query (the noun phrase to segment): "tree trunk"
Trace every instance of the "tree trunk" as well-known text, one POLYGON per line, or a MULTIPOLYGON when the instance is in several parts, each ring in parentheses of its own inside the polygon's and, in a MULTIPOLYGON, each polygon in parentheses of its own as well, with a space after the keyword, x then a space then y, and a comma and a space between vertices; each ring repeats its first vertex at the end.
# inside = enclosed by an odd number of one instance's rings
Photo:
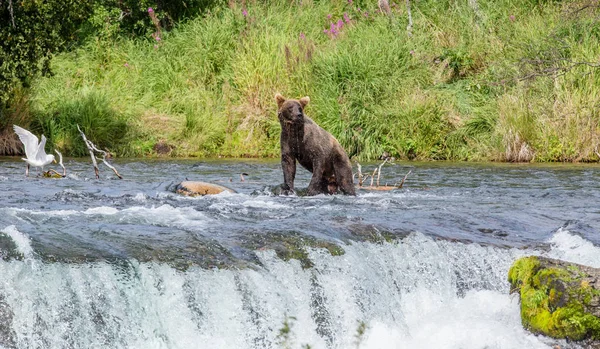
POLYGON ((516 261, 509 270, 508 278, 511 285, 511 293, 519 291, 521 304, 521 317, 523 326, 528 330, 555 338, 566 338, 572 340, 579 340, 590 339, 595 342, 600 340, 600 269, 543 257, 530 256, 522 258, 516 261))

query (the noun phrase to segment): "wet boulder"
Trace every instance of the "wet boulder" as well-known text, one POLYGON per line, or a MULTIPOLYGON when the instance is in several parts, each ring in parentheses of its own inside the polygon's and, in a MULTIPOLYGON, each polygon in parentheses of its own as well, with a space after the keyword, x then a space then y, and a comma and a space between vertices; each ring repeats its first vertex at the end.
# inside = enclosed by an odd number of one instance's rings
POLYGON ((549 258, 534 256, 522 258, 514 262, 509 271, 508 277, 511 287, 511 293, 518 292, 520 296, 521 316, 523 326, 531 332, 545 335, 555 338, 564 338, 575 341, 586 340, 596 343, 600 340, 600 269, 549 258))
POLYGON ((187 196, 197 196, 212 195, 219 194, 223 192, 235 193, 234 190, 220 185, 206 182, 196 181, 184 181, 177 185, 175 189, 176 193, 181 194, 187 196))

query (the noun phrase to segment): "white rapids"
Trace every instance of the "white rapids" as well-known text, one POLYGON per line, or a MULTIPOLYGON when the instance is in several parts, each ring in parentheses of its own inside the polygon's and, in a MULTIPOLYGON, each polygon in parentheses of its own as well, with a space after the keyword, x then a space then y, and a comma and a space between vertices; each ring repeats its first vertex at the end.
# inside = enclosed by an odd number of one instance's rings
MULTIPOLYGON (((552 348, 553 344, 526 332, 520 324, 518 299, 508 295, 507 271, 512 262, 521 255, 540 254, 599 267, 600 249, 580 237, 561 229, 552 236, 550 251, 508 249, 436 240, 415 232, 399 242, 382 244, 356 243, 346 246, 344 256, 333 256, 321 249, 309 250, 314 268, 303 269, 298 261, 283 262, 270 250, 257 252, 262 267, 238 270, 191 268, 184 272, 159 263, 125 263, 121 265, 102 262, 81 264, 43 263, 35 259, 0 261, 0 318, 10 323, 10 328, 0 329, 0 347, 13 348, 302 348, 309 344, 311 348, 474 348, 552 348), (281 335, 286 322, 290 332, 281 335)), ((23 254, 31 255, 29 240, 12 225, 0 231, 13 239, 23 254)), ((85 214, 123 214, 94 210, 85 214)))

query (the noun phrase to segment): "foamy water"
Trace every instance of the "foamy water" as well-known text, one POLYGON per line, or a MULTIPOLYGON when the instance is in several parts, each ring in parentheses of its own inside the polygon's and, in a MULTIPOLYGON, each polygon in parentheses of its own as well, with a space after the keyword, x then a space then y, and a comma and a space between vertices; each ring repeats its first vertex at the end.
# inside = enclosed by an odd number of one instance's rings
POLYGON ((6 235, 12 239, 17 247, 17 251, 25 257, 27 258, 32 256, 33 250, 31 246, 29 237, 17 230, 17 228, 13 225, 3 228, 0 232, 6 235))
MULTIPOLYGON (((27 263, 18 261, 0 262, 0 274, 4 276, 0 291, 12 312, 11 327, 13 344, 20 348, 52 347, 181 348, 195 347, 201 342, 203 348, 300 348, 307 344, 314 348, 347 348, 356 346, 359 324, 366 324, 365 332, 360 338, 360 348, 551 348, 552 344, 525 331, 520 324, 518 299, 508 295, 507 272, 512 261, 522 255, 541 254, 556 257, 569 250, 574 263, 600 259, 600 250, 562 229, 553 235, 550 252, 506 249, 434 240, 416 232, 398 243, 384 244, 356 243, 346 247, 346 254, 332 257, 326 250, 314 249, 309 252, 315 268, 303 269, 298 261, 283 262, 271 251, 257 252, 263 266, 254 270, 208 270, 193 268, 183 273, 163 264, 151 263, 116 265, 97 263, 80 265, 27 263), (277 337, 287 316, 292 328, 288 338, 277 337)), ((1 230, 26 251, 31 251, 23 237, 13 226, 1 230)))

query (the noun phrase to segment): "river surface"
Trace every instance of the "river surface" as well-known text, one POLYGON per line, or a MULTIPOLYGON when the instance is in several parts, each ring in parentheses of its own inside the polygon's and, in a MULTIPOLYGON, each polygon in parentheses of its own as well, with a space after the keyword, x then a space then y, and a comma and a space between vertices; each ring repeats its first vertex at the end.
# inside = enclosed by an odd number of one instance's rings
MULTIPOLYGON (((278 161, 225 160, 137 161, 118 160, 114 163, 125 179, 121 180, 100 163, 101 180, 93 179, 93 169, 86 159, 65 161, 69 175, 65 179, 25 178, 25 163, 14 158, 0 158, 0 348, 305 348, 483 348, 551 348, 557 344, 565 348, 573 344, 553 341, 524 332, 520 323, 518 298, 508 295, 507 270, 519 256, 535 254, 600 267, 600 167, 596 165, 521 165, 394 162, 383 167, 380 184, 396 184, 411 170, 403 188, 391 191, 358 191, 358 196, 273 196, 271 188, 283 180, 278 161), (176 184, 186 179, 213 182, 233 188, 238 193, 192 198, 173 193, 176 184)), ((307 187, 311 174, 298 168, 296 187, 307 187)), ((363 172, 371 172, 378 164, 363 164, 363 172)))

